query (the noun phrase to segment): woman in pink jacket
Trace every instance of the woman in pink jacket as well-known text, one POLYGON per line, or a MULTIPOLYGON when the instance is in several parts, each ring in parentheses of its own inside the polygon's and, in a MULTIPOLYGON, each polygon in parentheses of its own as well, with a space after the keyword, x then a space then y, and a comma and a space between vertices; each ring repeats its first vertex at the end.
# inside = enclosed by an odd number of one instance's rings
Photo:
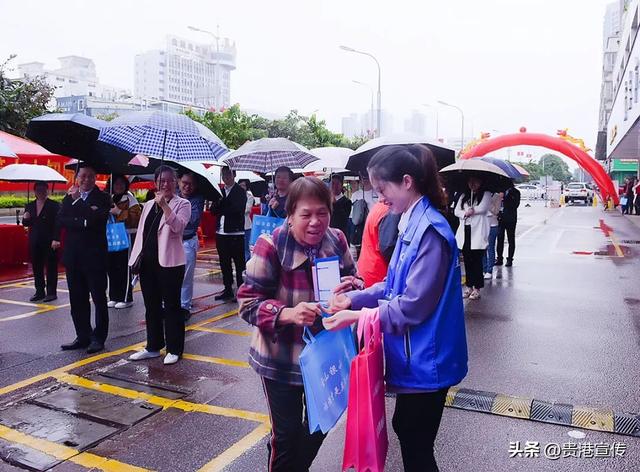
POLYGON ((182 240, 183 231, 191 216, 191 206, 189 201, 176 195, 177 177, 174 168, 162 165, 155 171, 155 181, 157 190, 155 198, 144 205, 138 228, 138 236, 135 241, 129 263, 135 272, 139 270, 140 281, 145 307, 145 315, 147 331, 147 345, 145 349, 131 355, 128 359, 136 361, 160 356, 160 350, 166 346, 165 365, 175 364, 183 354, 185 332, 184 317, 181 311, 181 289, 186 263, 182 240))

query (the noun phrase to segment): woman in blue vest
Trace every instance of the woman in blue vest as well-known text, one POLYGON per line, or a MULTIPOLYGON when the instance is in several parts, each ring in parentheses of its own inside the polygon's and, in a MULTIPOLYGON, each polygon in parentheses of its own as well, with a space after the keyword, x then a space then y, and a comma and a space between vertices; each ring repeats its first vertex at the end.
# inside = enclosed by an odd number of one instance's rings
POLYGON ((401 214, 398 240, 390 263, 386 280, 363 291, 356 291, 334 297, 329 310, 335 314, 323 322, 331 330, 339 329, 357 321, 363 307, 379 307, 380 326, 384 337, 386 390, 397 393, 392 425, 399 439, 405 471, 438 471, 432 447, 439 427, 448 388, 459 383, 467 374, 467 351, 458 249, 451 229, 443 213, 446 203, 435 160, 429 150, 421 145, 407 146, 389 146, 376 153, 369 163, 368 170, 375 191, 394 213, 401 214))

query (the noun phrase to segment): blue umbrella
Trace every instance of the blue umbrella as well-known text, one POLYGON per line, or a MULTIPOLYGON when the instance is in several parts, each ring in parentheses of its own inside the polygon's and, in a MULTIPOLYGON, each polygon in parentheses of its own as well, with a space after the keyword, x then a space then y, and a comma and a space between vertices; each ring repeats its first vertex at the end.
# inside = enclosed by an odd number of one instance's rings
POLYGON ((479 159, 483 160, 498 167, 506 173, 509 178, 517 182, 521 182, 525 180, 524 176, 509 162, 493 157, 489 156, 485 156, 479 159))
POLYGON ((134 154, 142 154, 149 157, 177 162, 190 161, 209 161, 216 160, 228 152, 228 148, 224 144, 211 130, 183 115, 157 111, 132 112, 117 118, 105 125, 100 131, 99 140, 126 150, 134 154))

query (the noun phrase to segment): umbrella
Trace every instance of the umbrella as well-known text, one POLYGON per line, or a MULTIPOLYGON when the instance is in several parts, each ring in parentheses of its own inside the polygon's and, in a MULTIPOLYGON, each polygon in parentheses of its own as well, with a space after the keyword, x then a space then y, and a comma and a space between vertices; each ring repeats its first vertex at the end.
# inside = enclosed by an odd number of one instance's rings
POLYGON ((523 167, 517 164, 512 163, 513 166, 522 176, 527 178, 530 177, 530 173, 523 167))
MULTIPOLYGON (((5 146, 9 148, 9 151, 19 158, 32 159, 41 158, 45 158, 49 159, 54 158, 63 158, 64 156, 52 153, 40 145, 26 139, 1 131, 0 132, 0 142, 3 142, 5 146)), ((6 156, 10 158, 14 156, 6 156)))
POLYGON ((521 182, 524 180, 524 176, 509 162, 496 158, 488 156, 480 157, 481 160, 492 164, 498 167, 504 171, 510 178, 516 182, 521 182))
POLYGON ((70 157, 76 160, 73 169, 77 168, 78 161, 82 161, 94 168, 99 173, 131 173, 150 172, 142 167, 130 167, 128 163, 134 155, 129 152, 98 140, 100 129, 109 122, 80 113, 67 114, 63 113, 51 113, 33 119, 29 122, 26 136, 53 152, 70 157))
POLYGON ((440 169, 455 162, 455 151, 440 145, 430 143, 427 139, 422 136, 409 134, 395 134, 392 135, 375 138, 361 145, 349 159, 346 168, 354 172, 366 172, 367 165, 375 153, 384 147, 394 145, 401 145, 422 144, 429 148, 433 154, 437 162, 438 168, 440 169))
POLYGON ((0 158, 16 158, 18 157, 12 150, 10 146, 1 139, 0 140, 0 158))
POLYGON ((440 170, 440 172, 445 179, 449 190, 460 191, 464 191, 468 188, 467 182, 470 177, 479 177, 482 181, 482 189, 492 192, 501 192, 511 187, 512 183, 508 175, 501 169, 495 165, 478 159, 463 159, 440 170))
MULTIPOLYGON (((265 195, 269 189, 265 179, 250 171, 236 171, 236 181, 245 180, 249 180, 250 189, 254 195, 265 195)), ((221 168, 226 167, 223 162, 218 162, 206 168, 211 174, 215 182, 222 183, 221 174, 221 168)))
POLYGON ((0 180, 15 182, 42 182, 67 183, 67 179, 55 170, 46 165, 28 164, 10 164, 0 169, 0 180))
POLYGON ((100 141, 119 147, 133 154, 140 154, 157 159, 177 162, 198 161, 209 161, 216 160, 228 152, 227 146, 209 129, 184 115, 158 111, 139 111, 128 113, 109 122, 101 128, 99 136, 100 141))
POLYGON ((275 171, 278 167, 285 166, 291 168, 302 168, 319 159, 308 151, 308 149, 301 145, 285 138, 262 138, 257 140, 247 142, 224 158, 223 161, 229 165, 229 167, 235 170, 242 170, 258 172, 264 174, 275 171))
POLYGON ((187 170, 193 172, 196 178, 198 191, 206 200, 213 201, 219 200, 222 197, 218 184, 209 170, 202 162, 182 162, 180 163, 166 163, 169 165, 177 169, 179 175, 187 170))
POLYGON ((320 159, 310 164, 303 169, 303 172, 317 172, 340 173, 346 173, 350 171, 346 169, 347 162, 350 156, 356 152, 351 149, 342 147, 323 147, 319 148, 315 148, 310 150, 311 153, 320 159))

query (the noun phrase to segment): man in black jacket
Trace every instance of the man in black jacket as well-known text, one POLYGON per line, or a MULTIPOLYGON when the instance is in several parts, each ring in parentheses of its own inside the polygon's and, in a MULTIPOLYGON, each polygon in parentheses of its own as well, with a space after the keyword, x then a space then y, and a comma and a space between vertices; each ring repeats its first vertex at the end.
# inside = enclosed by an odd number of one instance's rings
POLYGON ((60 208, 60 204, 48 198, 48 184, 44 182, 36 182, 34 186, 34 192, 36 196, 36 200, 26 205, 22 223, 25 227, 29 227, 29 247, 36 292, 30 301, 35 302, 42 301, 46 303, 55 300, 57 296, 58 264, 57 251, 52 246, 56 225, 56 219, 60 208), (45 266, 47 275, 45 285, 45 266))
POLYGON ((333 200, 333 206, 330 223, 330 227, 338 229, 342 231, 347 239, 347 242, 350 243, 350 237, 348 228, 349 224, 349 217, 351 212, 352 204, 351 200, 344 195, 343 192, 344 179, 342 175, 334 174, 331 179, 331 189, 333 200))
POLYGON ((502 208, 498 215, 499 226, 498 227, 497 246, 496 250, 497 254, 497 258, 495 262, 497 266, 503 265, 503 256, 505 233, 506 232, 508 240, 508 255, 505 267, 512 267, 516 245, 515 235, 517 220, 517 210, 520 203, 521 195, 518 189, 513 186, 505 191, 502 203, 502 208))
POLYGON ((243 284, 243 273, 245 269, 244 242, 244 226, 245 220, 244 216, 247 197, 246 193, 240 186, 235 183, 235 172, 225 166, 220 173, 224 184, 223 197, 220 201, 213 204, 211 208, 212 213, 218 218, 218 228, 216 236, 216 243, 223 277, 224 291, 215 297, 215 300, 235 300, 233 289, 233 277, 232 260, 235 266, 237 287, 243 284))
MULTIPOLYGON (((79 169, 76 179, 76 184, 69 189, 62 203, 58 218, 58 225, 66 230, 66 235, 63 256, 63 262, 65 266, 71 306, 71 313, 76 333, 76 338, 73 342, 60 346, 64 350, 70 350, 86 348, 88 353, 94 353, 103 350, 108 331, 108 313, 106 292, 107 284, 107 250, 106 225, 111 204, 110 196, 95 187, 96 171, 90 167, 86 166, 79 169), (91 326, 91 310, 89 293, 95 307, 95 330, 91 326)), ((59 244, 57 235, 53 245, 59 244)))

